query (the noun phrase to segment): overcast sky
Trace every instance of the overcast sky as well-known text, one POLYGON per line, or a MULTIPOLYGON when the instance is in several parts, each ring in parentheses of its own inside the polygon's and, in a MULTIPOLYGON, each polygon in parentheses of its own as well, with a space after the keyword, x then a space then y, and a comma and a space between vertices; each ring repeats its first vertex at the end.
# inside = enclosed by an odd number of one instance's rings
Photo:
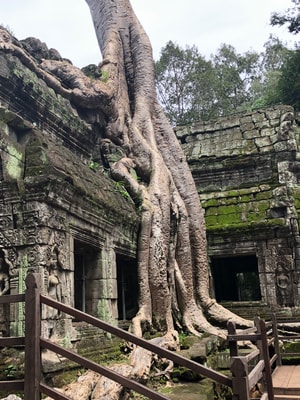
MULTIPOLYGON (((162 47, 170 40, 182 46, 193 44, 197 46, 201 54, 207 57, 215 53, 222 43, 233 45, 238 52, 243 53, 249 50, 262 51, 264 44, 272 33, 291 46, 299 38, 289 34, 286 28, 272 28, 269 23, 271 13, 275 11, 282 11, 292 6, 291 0, 212 0, 208 1, 196 0, 132 0, 133 8, 149 36, 153 47, 154 58, 158 59, 162 47)), ((90 63, 98 63, 101 59, 88 7, 85 0, 0 0, 1 7, 0 24, 8 27, 18 39, 34 36, 45 42, 50 47, 57 49, 63 57, 68 58, 76 65, 81 67, 90 63)))

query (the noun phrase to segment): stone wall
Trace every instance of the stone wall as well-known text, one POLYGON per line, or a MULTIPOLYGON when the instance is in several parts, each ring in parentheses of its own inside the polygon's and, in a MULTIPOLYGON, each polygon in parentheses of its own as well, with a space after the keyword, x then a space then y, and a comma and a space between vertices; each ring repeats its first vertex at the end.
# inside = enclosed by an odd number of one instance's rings
MULTIPOLYGON (((122 187, 111 180, 106 169, 106 162, 120 159, 120 149, 107 144, 101 149, 101 138, 105 125, 104 116, 81 108, 48 87, 44 80, 30 68, 30 63, 12 51, 6 51, 4 46, 0 52, 0 257, 3 261, 0 272, 1 289, 5 290, 5 280, 9 282, 10 294, 23 293, 25 289, 24 279, 29 270, 41 273, 44 279, 44 292, 58 300, 115 323, 118 318, 134 313, 137 299, 136 248, 139 223, 139 218, 133 203, 122 187), (130 307, 120 303, 126 284, 122 279, 128 277, 127 285, 130 289, 130 307)), ((211 259, 212 295, 245 316, 262 309, 295 312, 300 302, 299 270, 300 266, 299 215, 300 211, 299 124, 292 107, 278 107, 194 124, 175 129, 184 150, 197 186, 201 202, 205 210, 209 253, 211 259), (259 289, 254 286, 257 274, 259 289)), ((63 338, 67 342, 75 336, 71 319, 48 308, 43 308, 43 336, 63 338)), ((23 332, 24 310, 20 305, 13 304, 0 310, 0 333, 17 335, 23 332)), ((32 57, 37 54, 37 65, 42 57, 60 57, 57 52, 49 50, 35 38, 23 43, 15 41, 16 46, 29 51, 32 57)))
POLYGON ((205 210, 209 254, 212 260, 226 258, 233 263, 236 256, 242 262, 244 257, 251 255, 256 256, 261 295, 260 306, 266 305, 269 310, 276 310, 278 306, 291 308, 299 306, 300 296, 299 273, 300 269, 299 214, 300 172, 299 141, 299 120, 290 106, 279 106, 277 107, 221 118, 213 121, 196 123, 189 126, 177 127, 176 134, 181 142, 195 180, 201 202, 205 210))
MULTIPOLYGON (((108 175, 101 161, 100 144, 103 121, 101 115, 97 115, 97 130, 87 111, 73 107, 71 102, 57 94, 16 55, 2 50, 0 54, 0 256, 5 262, 0 272, 8 276, 11 294, 23 293, 25 289, 24 279, 28 271, 40 272, 44 278, 44 292, 56 299, 79 308, 114 323, 118 318, 118 304, 117 259, 123 260, 122 266, 126 269, 126 259, 135 263, 137 235, 139 220, 133 202, 122 193, 108 175)), ((57 314, 53 309, 43 308, 43 334, 47 337, 73 336, 71 319, 57 314)), ((20 335, 24 327, 24 308, 13 303, 9 308, 0 308, 0 334, 20 335)), ((40 41, 31 41, 38 46, 40 41)))

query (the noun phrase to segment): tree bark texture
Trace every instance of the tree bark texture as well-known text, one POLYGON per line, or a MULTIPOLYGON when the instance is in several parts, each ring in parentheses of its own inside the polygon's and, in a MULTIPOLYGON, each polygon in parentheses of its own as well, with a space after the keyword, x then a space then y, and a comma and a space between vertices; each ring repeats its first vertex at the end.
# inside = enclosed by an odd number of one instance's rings
POLYGON ((215 302, 209 295, 209 271, 204 214, 199 199, 195 184, 179 143, 157 100, 155 85, 154 68, 151 44, 143 28, 136 17, 128 0, 86 0, 90 9, 103 58, 102 69, 108 78, 107 85, 110 94, 109 103, 110 110, 106 132, 106 138, 124 150, 124 157, 110 166, 113 178, 123 182, 141 210, 141 228, 138 246, 139 302, 139 311, 133 321, 135 333, 141 335, 146 326, 152 326, 163 333, 174 329, 174 324, 195 333, 202 331, 220 335, 219 331, 206 320, 205 313, 210 319, 223 323, 232 318, 241 325, 248 325, 249 323, 226 310, 215 302))
POLYGON ((203 331, 221 336, 222 332, 209 322, 217 321, 218 325, 232 318, 238 325, 249 326, 248 322, 225 309, 209 296, 209 270, 204 215, 192 175, 178 141, 157 100, 155 87, 154 66, 150 41, 136 17, 128 0, 86 0, 90 9, 103 59, 100 66, 103 79, 91 79, 80 70, 65 60, 44 60, 38 63, 23 49, 17 43, 7 31, 0 29, 0 49, 17 55, 19 59, 57 92, 79 106, 96 115, 101 110, 107 121, 105 135, 102 139, 102 152, 108 163, 112 178, 125 185, 141 214, 141 223, 138 246, 139 311, 133 320, 133 332, 141 336, 146 329, 152 328, 163 333, 169 333, 178 327, 196 334, 203 331), (112 162, 111 152, 120 156, 112 162))

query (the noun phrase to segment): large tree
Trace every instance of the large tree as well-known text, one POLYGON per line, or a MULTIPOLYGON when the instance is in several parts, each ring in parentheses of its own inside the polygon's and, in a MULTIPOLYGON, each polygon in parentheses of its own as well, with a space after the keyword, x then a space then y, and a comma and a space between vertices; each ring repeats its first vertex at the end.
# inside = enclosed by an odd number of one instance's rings
MULTIPOLYGON (((184 155, 171 126, 157 100, 155 85, 153 56, 149 40, 132 9, 129 0, 86 0, 90 8, 103 57, 100 79, 92 79, 65 60, 45 60, 38 65, 23 49, 15 45, 14 41, 7 32, 0 41, 0 47, 17 53, 25 63, 59 93, 69 99, 81 109, 89 109, 89 116, 94 115, 96 120, 99 113, 105 114, 106 123, 105 136, 103 140, 103 154, 109 163, 112 178, 123 182, 141 213, 141 223, 138 247, 139 310, 133 321, 133 330, 138 336, 151 327, 165 335, 160 344, 173 342, 176 337, 174 328, 181 328, 196 334, 203 331, 220 336, 224 335, 209 320, 223 325, 231 318, 241 325, 246 326, 250 323, 223 308, 209 295, 209 270, 204 216, 193 179, 184 155), (114 153, 121 156, 113 162, 107 151, 115 146, 114 153)), ((142 355, 137 348, 132 355, 132 363, 126 374, 139 378, 150 369, 151 354, 147 351, 142 355)), ((101 385, 101 394, 97 398, 117 399, 122 390, 119 386, 112 389, 105 383, 101 385)))
POLYGON ((100 89, 101 94, 97 106, 106 112, 108 121, 105 136, 114 144, 122 147, 125 156, 110 166, 112 175, 115 179, 123 181, 128 191, 140 206, 141 212, 141 227, 138 246, 139 310, 133 321, 134 332, 141 335, 144 326, 152 326, 163 333, 174 330, 174 322, 192 332, 205 331, 212 333, 219 333, 207 320, 203 313, 219 323, 234 318, 238 323, 248 325, 246 321, 229 312, 219 305, 210 297, 206 234, 204 217, 195 185, 181 148, 170 124, 166 118, 157 100, 155 86, 154 68, 151 44, 143 28, 136 17, 128 0, 87 0, 93 20, 99 44, 103 56, 102 69, 108 81, 100 89))
POLYGON ((104 114, 107 122, 103 144, 103 152, 108 162, 112 159, 107 152, 117 146, 119 151, 114 150, 114 154, 120 154, 120 158, 109 164, 111 175, 117 181, 122 181, 141 213, 141 224, 138 245, 139 310, 133 321, 133 330, 138 335, 142 335, 144 330, 151 328, 165 334, 173 332, 177 326, 197 334, 204 331, 218 335, 223 334, 206 319, 225 324, 231 317, 240 325, 249 325, 249 321, 244 320, 220 306, 209 294, 209 272, 204 215, 193 179, 181 148, 170 124, 157 100, 155 85, 154 68, 151 45, 145 32, 135 15, 129 0, 87 0, 90 9, 103 59, 101 65, 101 78, 92 80, 81 71, 66 61, 46 60, 41 63, 43 71, 31 64, 54 89, 82 108, 87 108, 96 115, 100 111, 104 114), (52 72, 48 76, 45 71, 52 72))
POLYGON ((214 71, 212 63, 201 56, 196 46, 188 47, 184 49, 170 40, 161 51, 160 58, 155 64, 156 85, 158 94, 158 98, 163 107, 169 121, 174 125, 184 124, 215 117, 214 113, 216 100, 215 92, 216 86, 216 75, 214 71))
POLYGON ((295 50, 290 50, 288 55, 281 69, 281 75, 279 79, 277 87, 278 93, 278 98, 283 104, 287 104, 292 105, 298 112, 300 109, 300 48, 295 50))

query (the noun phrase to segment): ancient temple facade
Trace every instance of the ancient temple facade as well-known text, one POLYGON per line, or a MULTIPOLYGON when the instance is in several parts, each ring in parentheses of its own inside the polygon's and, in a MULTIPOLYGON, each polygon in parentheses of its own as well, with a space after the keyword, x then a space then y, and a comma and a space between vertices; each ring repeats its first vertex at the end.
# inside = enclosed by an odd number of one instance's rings
POLYGON ((175 130, 181 142, 194 177, 202 205, 205 210, 208 244, 211 267, 212 293, 217 300, 241 314, 248 315, 263 315, 275 311, 291 315, 299 310, 300 298, 300 243, 299 236, 300 188, 299 117, 290 106, 279 106, 272 108, 259 110, 221 118, 214 121, 196 123, 189 126, 179 127, 175 130))
MULTIPOLYGON (((2 50, 0 54, 0 252, 1 266, 0 277, 1 291, 12 294, 23 293, 25 289, 25 277, 29 271, 41 273, 44 280, 44 293, 62 302, 114 323, 119 319, 129 319, 136 311, 137 299, 136 245, 139 219, 133 203, 122 188, 112 181, 102 162, 99 145, 101 137, 102 116, 98 114, 96 123, 67 100, 48 87, 44 81, 39 77, 14 52, 2 50)), ((18 335, 24 328, 24 308, 17 303, 0 309, 0 330, 3 335, 18 335)), ((61 337, 71 330, 72 321, 65 316, 59 316, 53 310, 44 308, 43 313, 43 334, 47 337, 61 337)), ((47 48, 38 41, 30 40, 29 44, 47 52, 47 48)))
MULTIPOLYGON (((15 50, 1 48, 0 55, 0 295, 23 293, 25 289, 25 277, 30 270, 43 275, 43 292, 55 299, 113 323, 131 319, 137 311, 138 280, 136 255, 140 215, 121 182, 115 182, 110 178, 107 166, 110 160, 118 159, 120 149, 103 142, 102 135, 106 122, 103 115, 80 108, 48 86, 40 73, 33 70, 26 54, 31 54, 38 64, 42 58, 60 59, 59 53, 34 39, 15 44, 15 50)), ((292 314, 298 311, 300 300, 300 251, 299 228, 300 194, 299 119, 291 107, 279 106, 177 128, 176 132, 184 150, 197 186, 201 203, 205 211, 211 275, 211 294, 220 302, 246 316, 274 311, 292 314)), ((16 303, 0 309, 0 335, 17 335, 24 330, 24 308, 16 303)), ((43 335, 47 337, 63 337, 73 331, 74 321, 45 307, 43 311, 43 335)), ((6 41, 3 31, 0 40, 6 41)))

